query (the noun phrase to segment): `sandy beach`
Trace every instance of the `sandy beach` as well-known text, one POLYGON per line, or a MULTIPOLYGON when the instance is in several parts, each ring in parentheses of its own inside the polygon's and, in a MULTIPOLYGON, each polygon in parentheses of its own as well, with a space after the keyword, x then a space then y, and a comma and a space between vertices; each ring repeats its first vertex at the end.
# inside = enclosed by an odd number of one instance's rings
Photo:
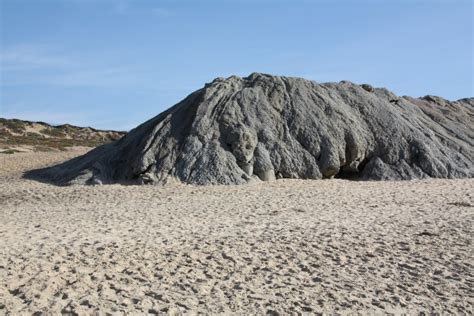
POLYGON ((87 150, 83 148, 65 152, 1 154, 0 162, 0 314, 67 313, 83 315, 98 312, 102 314, 143 313, 221 313, 266 314, 355 312, 368 313, 397 313, 412 312, 472 314, 474 301, 474 253, 472 244, 474 228, 474 180, 440 180, 377 182, 360 182, 344 180, 282 180, 238 186, 216 186, 200 187, 178 184, 166 186, 129 186, 117 185, 60 187, 21 178, 24 171, 52 164, 83 153, 87 150))

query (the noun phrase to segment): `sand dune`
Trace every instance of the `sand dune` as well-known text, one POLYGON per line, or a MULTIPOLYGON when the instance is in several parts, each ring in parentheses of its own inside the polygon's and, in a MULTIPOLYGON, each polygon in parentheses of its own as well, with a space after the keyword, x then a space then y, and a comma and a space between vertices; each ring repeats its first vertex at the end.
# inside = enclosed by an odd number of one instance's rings
POLYGON ((431 312, 472 313, 474 300, 473 240, 474 204, 474 180, 434 180, 399 182, 358 182, 343 180, 288 180, 240 186, 219 186, 199 187, 175 184, 164 187, 107 185, 59 187, 20 178, 24 171, 70 158, 86 151, 78 150, 61 153, 21 153, 0 156, 0 314, 72 312, 82 315, 98 311, 105 313, 128 312, 157 314, 165 312, 256 313, 336 312, 431 312))

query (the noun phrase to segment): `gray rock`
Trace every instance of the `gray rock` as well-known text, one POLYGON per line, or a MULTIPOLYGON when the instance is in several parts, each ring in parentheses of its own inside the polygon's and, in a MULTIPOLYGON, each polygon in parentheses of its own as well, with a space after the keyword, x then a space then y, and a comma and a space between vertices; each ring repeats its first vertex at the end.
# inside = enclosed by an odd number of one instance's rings
POLYGON ((429 96, 422 98, 399 97, 384 88, 374 88, 368 85, 360 86, 347 81, 319 84, 313 81, 255 73, 245 78, 233 76, 226 79, 218 78, 171 108, 132 130, 122 139, 95 149, 85 155, 56 166, 31 172, 26 177, 40 177, 61 185, 113 183, 163 184, 171 180, 200 185, 219 184, 244 184, 256 177, 268 181, 278 178, 292 178, 315 179, 337 177, 367 180, 400 180, 426 178, 460 178, 473 176, 474 98, 453 102, 437 97, 429 96))
POLYGON ((367 84, 362 84, 361 87, 365 90, 369 92, 374 92, 375 90, 371 85, 367 84))

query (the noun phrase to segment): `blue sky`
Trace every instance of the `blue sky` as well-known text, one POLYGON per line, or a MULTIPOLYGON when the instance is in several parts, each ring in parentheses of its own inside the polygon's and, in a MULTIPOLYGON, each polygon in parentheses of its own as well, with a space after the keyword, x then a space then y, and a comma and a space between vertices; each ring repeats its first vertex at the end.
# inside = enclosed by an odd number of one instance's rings
POLYGON ((245 76, 254 71, 282 75, 303 77, 321 82, 346 80, 386 87, 400 95, 422 96, 428 94, 440 95, 451 100, 473 96, 473 0, 288 0, 284 1, 274 0, 162 0, 0 0, 1 39, 0 116, 60 123, 68 123, 104 128, 127 130, 163 111, 216 77, 226 77, 233 74, 245 76))

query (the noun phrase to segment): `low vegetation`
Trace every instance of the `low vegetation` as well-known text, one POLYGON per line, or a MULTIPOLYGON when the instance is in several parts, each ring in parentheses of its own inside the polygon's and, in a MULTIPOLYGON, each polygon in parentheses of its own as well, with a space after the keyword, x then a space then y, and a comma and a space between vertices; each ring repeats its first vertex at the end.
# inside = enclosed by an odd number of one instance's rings
POLYGON ((0 153, 11 154, 19 151, 14 148, 24 147, 29 148, 35 151, 46 151, 65 150, 69 147, 78 146, 95 147, 121 138, 126 132, 96 130, 89 127, 79 127, 66 124, 66 125, 53 126, 42 122, 36 122, 24 121, 16 119, 8 119, 0 118, 0 153))

